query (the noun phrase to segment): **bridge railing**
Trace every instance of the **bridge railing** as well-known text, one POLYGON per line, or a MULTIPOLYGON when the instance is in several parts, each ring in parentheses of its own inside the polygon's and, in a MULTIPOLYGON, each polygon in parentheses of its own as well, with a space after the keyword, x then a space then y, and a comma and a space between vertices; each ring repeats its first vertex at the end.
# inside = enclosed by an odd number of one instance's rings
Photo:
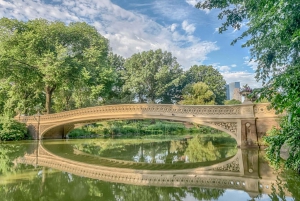
MULTIPOLYGON (((185 105, 156 104, 125 104, 121 105, 112 105, 91 107, 79 109, 57 113, 44 115, 40 115, 40 122, 48 122, 77 117, 84 116, 92 115, 111 114, 148 114, 167 115, 165 114, 174 115, 183 115, 193 117, 214 117, 237 118, 263 116, 274 116, 275 112, 267 108, 269 104, 255 104, 227 105, 185 105)), ((14 118, 30 123, 31 122, 36 123, 36 116, 18 116, 14 118)))
POLYGON ((273 109, 269 109, 270 104, 268 103, 262 103, 258 104, 254 104, 254 113, 255 117, 277 117, 283 115, 285 114, 276 114, 276 111, 273 109))

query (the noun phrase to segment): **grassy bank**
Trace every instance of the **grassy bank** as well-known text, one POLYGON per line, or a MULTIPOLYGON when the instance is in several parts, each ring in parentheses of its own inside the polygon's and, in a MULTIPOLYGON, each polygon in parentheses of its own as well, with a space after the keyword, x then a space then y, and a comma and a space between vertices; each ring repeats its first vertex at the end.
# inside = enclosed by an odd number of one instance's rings
POLYGON ((124 137, 145 136, 149 137, 154 136, 156 137, 170 135, 190 135, 198 133, 202 133, 208 135, 213 135, 217 134, 228 135, 225 133, 216 129, 205 126, 198 125, 196 124, 177 122, 162 120, 119 120, 117 121, 104 121, 99 123, 89 124, 71 131, 68 136, 71 138, 79 138, 102 137, 116 137, 120 136, 124 137))

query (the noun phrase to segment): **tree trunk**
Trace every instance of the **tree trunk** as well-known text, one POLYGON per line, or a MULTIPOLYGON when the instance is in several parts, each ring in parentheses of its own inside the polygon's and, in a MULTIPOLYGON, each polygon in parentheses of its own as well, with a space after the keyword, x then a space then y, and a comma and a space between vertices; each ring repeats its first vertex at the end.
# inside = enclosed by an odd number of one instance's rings
POLYGON ((47 112, 45 113, 50 114, 51 112, 51 104, 52 94, 55 89, 55 87, 46 86, 45 88, 46 96, 46 103, 45 107, 47 112))

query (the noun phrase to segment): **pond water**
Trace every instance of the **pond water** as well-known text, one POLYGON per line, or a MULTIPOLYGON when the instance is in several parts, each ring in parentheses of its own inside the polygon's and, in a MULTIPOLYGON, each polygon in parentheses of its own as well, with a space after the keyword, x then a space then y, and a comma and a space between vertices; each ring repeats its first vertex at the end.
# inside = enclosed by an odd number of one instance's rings
POLYGON ((188 201, 205 200, 300 200, 300 177, 296 173, 285 171, 277 172, 270 168, 264 157, 264 152, 255 149, 249 150, 237 149, 231 138, 211 138, 195 136, 189 139, 174 139, 170 138, 156 139, 109 139, 34 141, 7 143, 0 144, 0 194, 1 200, 8 201, 52 200, 59 201, 79 200, 132 201, 146 200, 157 201, 179 201, 184 200, 188 201))

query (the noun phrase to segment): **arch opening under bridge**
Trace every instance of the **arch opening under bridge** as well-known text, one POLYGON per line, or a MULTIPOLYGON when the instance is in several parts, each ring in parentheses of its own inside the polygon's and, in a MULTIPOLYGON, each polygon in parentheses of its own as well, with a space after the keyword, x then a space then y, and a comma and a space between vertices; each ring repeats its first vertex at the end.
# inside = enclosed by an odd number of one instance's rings
POLYGON ((91 123, 105 120, 120 119, 159 119, 170 120, 194 123, 211 127, 225 132, 236 139, 238 146, 242 147, 255 146, 259 146, 261 137, 265 134, 267 130, 273 126, 278 126, 277 121, 278 117, 273 110, 268 110, 268 104, 252 104, 230 105, 197 105, 193 106, 181 105, 155 104, 125 104, 117 105, 101 106, 85 108, 47 115, 41 115, 38 119, 33 116, 17 116, 16 119, 26 123, 30 133, 34 139, 59 138, 63 138, 74 128, 76 124, 91 123))

